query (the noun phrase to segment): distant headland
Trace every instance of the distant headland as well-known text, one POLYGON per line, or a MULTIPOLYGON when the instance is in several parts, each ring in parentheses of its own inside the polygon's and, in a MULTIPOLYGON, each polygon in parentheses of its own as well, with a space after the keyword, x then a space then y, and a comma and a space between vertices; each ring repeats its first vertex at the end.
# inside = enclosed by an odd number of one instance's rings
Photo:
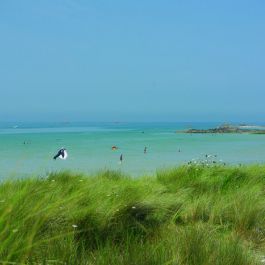
POLYGON ((241 124, 237 125, 227 124, 223 124, 219 126, 214 128, 204 129, 195 129, 193 128, 185 130, 179 130, 175 132, 178 133, 199 133, 203 134, 208 133, 215 134, 232 133, 243 134, 241 133, 248 134, 265 134, 265 126, 253 125, 241 124))

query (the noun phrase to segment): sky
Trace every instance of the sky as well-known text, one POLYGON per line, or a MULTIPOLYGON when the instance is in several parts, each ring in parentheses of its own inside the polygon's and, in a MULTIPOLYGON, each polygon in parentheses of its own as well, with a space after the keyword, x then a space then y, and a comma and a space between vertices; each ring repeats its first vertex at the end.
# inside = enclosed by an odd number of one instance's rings
POLYGON ((0 121, 261 121, 265 120, 265 2, 256 0, 249 1, 241 0, 204 1, 192 0, 137 0, 133 1, 119 0, 106 1, 72 0, 0 0, 0 121))

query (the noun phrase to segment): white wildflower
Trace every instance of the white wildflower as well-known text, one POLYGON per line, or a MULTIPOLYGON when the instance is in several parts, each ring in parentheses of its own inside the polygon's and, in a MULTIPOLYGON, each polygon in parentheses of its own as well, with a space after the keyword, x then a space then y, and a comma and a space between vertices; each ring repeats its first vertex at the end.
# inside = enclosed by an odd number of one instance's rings
POLYGON ((75 224, 72 225, 73 228, 77 228, 79 226, 75 224))

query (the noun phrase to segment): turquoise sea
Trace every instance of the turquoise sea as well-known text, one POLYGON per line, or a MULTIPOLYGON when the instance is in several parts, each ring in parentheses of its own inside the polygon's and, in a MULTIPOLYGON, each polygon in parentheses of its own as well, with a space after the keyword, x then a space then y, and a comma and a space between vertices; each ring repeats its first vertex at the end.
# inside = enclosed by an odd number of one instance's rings
POLYGON ((0 123, 0 178, 13 177, 21 177, 32 175, 46 176, 51 171, 69 170, 93 173, 103 169, 121 170, 134 176, 153 173, 158 169, 181 165, 193 159, 193 161, 203 160, 206 154, 216 156, 215 161, 228 164, 251 163, 263 163, 265 159, 265 135, 239 134, 192 134, 176 133, 177 130, 192 128, 211 128, 221 124, 217 123, 120 123, 0 123), (67 160, 53 160, 53 157, 61 147, 66 147, 69 156, 67 160), (123 163, 119 163, 120 154, 123 154, 123 163), (117 151, 110 150, 113 145, 118 147, 117 151), (147 147, 147 153, 144 155, 144 147, 147 147))

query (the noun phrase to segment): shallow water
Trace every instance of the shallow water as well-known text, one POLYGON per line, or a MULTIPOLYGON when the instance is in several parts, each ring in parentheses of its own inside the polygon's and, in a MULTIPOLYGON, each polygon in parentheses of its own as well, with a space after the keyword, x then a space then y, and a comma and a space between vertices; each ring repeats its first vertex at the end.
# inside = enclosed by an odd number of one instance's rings
POLYGON ((175 166, 185 163, 193 159, 203 159, 206 154, 217 155, 216 161, 221 160, 229 164, 248 163, 263 163, 265 159, 265 135, 237 134, 192 134, 175 133, 176 130, 191 128, 211 128, 220 124, 214 123, 48 123, 44 124, 30 123, 0 123, 0 178, 11 177, 20 177, 28 175, 45 175, 51 171, 57 171, 67 169, 85 172, 94 172, 104 168, 111 169, 119 169, 132 175, 147 174, 153 173, 160 168, 175 166), (52 160, 53 156, 61 146, 68 150, 69 157, 67 160, 52 160), (122 152, 124 160, 121 165, 118 160, 122 152), (112 152, 111 148, 114 145, 118 146, 118 150, 112 152), (148 153, 144 154, 145 145, 148 153))

